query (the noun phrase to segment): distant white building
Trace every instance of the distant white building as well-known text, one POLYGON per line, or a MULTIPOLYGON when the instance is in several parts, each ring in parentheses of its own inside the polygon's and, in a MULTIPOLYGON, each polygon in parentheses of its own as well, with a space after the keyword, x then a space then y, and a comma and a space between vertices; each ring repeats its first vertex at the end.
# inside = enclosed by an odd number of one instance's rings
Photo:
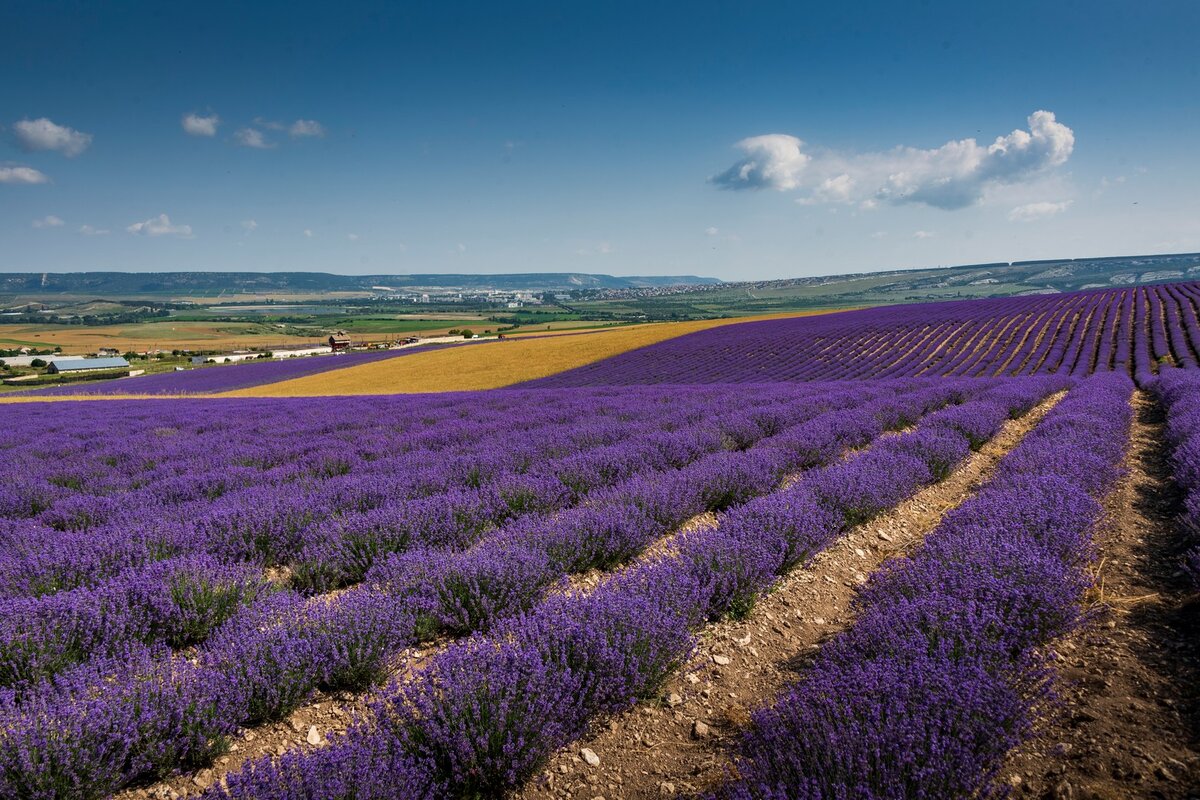
POLYGON ((0 361, 11 367, 30 367, 33 360, 40 359, 47 362, 54 356, 44 355, 39 356, 35 355, 27 355, 23 356, 0 357, 0 361))
POLYGON ((276 359, 282 359, 332 353, 332 348, 327 345, 317 345, 312 346, 293 348, 281 348, 272 350, 272 356, 276 359))
POLYGON ((258 359, 259 353, 228 353, 205 357, 205 362, 210 363, 235 363, 247 360, 258 359))
POLYGON ((49 360, 47 372, 51 374, 59 374, 76 373, 101 370, 128 369, 130 365, 123 357, 101 358, 79 358, 54 358, 49 360))

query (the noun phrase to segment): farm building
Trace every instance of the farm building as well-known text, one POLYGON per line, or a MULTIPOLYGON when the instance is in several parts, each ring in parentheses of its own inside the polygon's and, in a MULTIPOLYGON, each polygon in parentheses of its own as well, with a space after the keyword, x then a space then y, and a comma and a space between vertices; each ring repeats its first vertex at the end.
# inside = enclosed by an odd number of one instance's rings
POLYGON ((56 358, 49 360, 47 372, 53 374, 73 373, 99 370, 128 369, 130 365, 123 357, 97 358, 56 358))
POLYGON ((315 346, 289 348, 279 348, 272 350, 273 358, 277 359, 281 359, 330 353, 332 349, 332 345, 317 345, 315 346))
POLYGON ((116 348, 110 347, 100 347, 97 352, 97 356, 102 358, 109 357, 116 357, 121 355, 120 351, 116 348))
POLYGON ((236 363, 248 360, 254 360, 259 358, 259 353, 247 351, 236 351, 231 353, 208 356, 204 358, 204 362, 209 363, 236 363))
POLYGON ((0 362, 10 367, 31 367, 33 361, 40 359, 47 362, 53 357, 46 355, 25 355, 21 356, 0 357, 0 362))
POLYGON ((352 342, 348 334, 344 331, 338 331, 328 337, 329 346, 334 352, 351 349, 352 342))

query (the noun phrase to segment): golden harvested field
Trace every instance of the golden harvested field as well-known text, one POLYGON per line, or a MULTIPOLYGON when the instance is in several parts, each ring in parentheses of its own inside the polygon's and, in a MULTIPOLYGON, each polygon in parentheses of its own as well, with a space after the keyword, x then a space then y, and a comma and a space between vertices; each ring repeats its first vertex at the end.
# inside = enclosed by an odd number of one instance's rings
POLYGON ((314 341, 312 337, 301 338, 263 332, 264 326, 253 323, 223 322, 186 322, 164 321, 105 326, 35 325, 8 325, 0 327, 0 342, 19 342, 28 346, 46 347, 61 346, 67 354, 94 352, 99 347, 115 347, 120 350, 145 350, 152 347, 167 350, 178 348, 227 349, 265 346, 298 345, 314 341))
POLYGON ((478 390, 497 388, 543 377, 594 362, 692 332, 759 319, 802 316, 825 312, 810 312, 673 323, 656 323, 596 332, 492 342, 440 350, 357 366, 227 393, 217 396, 234 397, 269 397, 398 394, 478 390))

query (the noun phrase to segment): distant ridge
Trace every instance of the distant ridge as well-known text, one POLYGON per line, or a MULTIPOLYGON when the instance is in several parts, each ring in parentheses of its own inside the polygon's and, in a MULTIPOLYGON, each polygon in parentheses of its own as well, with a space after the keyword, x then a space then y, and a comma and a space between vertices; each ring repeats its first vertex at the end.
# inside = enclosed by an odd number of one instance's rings
POLYGON ((431 289, 563 291, 586 289, 630 289, 685 285, 716 285, 722 283, 719 279, 695 276, 640 276, 628 277, 583 273, 452 274, 369 275, 351 276, 310 272, 175 272, 139 273, 108 271, 68 273, 0 273, 0 294, 94 294, 98 295, 181 294, 232 292, 319 292, 369 291, 380 286, 396 289, 431 289))

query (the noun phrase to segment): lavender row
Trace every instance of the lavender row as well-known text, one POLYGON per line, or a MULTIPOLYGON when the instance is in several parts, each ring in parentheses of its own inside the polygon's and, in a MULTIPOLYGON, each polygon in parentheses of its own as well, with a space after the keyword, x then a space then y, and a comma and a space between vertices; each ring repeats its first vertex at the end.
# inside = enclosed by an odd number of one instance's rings
MULTIPOLYGON (((380 677, 388 654, 419 636, 423 608, 410 591, 392 594, 379 582, 329 603, 307 604, 294 595, 276 595, 226 624, 202 652, 198 666, 173 684, 174 702, 213 708, 213 714, 195 718, 195 729, 207 731, 206 754, 228 733, 236 719, 251 722, 281 715, 303 699, 315 685, 360 686, 380 677)), ((560 558, 558 569, 585 568, 619 560, 633 537, 651 534, 670 524, 659 515, 689 514, 734 502, 755 486, 761 492, 777 479, 783 462, 815 458, 816 436, 824 432, 832 448, 849 435, 848 444, 862 443, 862 437, 828 420, 807 437, 782 435, 774 454, 756 448, 712 462, 707 473, 698 471, 669 485, 647 481, 639 487, 644 494, 590 509, 592 525, 584 514, 550 532, 530 530, 524 559, 501 560, 511 552, 512 541, 462 561, 425 586, 452 587, 443 610, 469 613, 456 619, 470 628, 519 611, 541 593, 536 580, 531 591, 506 568, 516 566, 518 579, 537 579, 527 565, 544 564, 551 555, 560 558), (484 615, 471 617, 471 608, 484 615)), ((78 673, 96 680, 92 665, 55 681, 42 693, 14 704, 8 728, 71 727, 78 711, 78 673)), ((61 760, 34 749, 45 768, 12 779, 26 790, 63 783, 81 770, 89 776, 108 773, 88 767, 88 748, 69 736, 63 742, 45 743, 61 760)), ((155 741, 156 736, 174 736, 172 729, 149 725, 147 735, 133 737, 134 746, 168 752, 157 768, 188 762, 176 741, 155 741)), ((904 414, 892 400, 879 404, 892 423, 900 426, 927 404, 943 404, 954 393, 953 387, 937 387, 904 414)), ((422 561, 427 570, 405 573, 410 588, 414 577, 435 577, 431 571, 449 566, 435 558, 422 561)), ((873 417, 861 413, 850 416, 875 434, 883 426, 873 417)), ((121 670, 112 682, 141 684, 140 673, 121 670)), ((146 657, 132 659, 144 665, 146 657)))
POLYGON ((1200 375, 1180 370, 1166 370, 1161 373, 1152 388, 1166 409, 1166 440, 1171 449, 1171 460, 1174 480, 1183 493, 1182 510, 1178 522, 1188 539, 1187 549, 1183 556, 1183 567, 1195 588, 1200 590, 1200 375))
MULTIPOLYGON (((508 426, 493 433, 470 424, 414 436, 422 445, 395 458, 382 454, 366 436, 345 437, 300 427, 320 423, 304 416, 282 436, 246 436, 258 449, 233 448, 232 453, 215 453, 195 437, 152 435, 114 454, 108 438, 75 452, 59 443, 40 460, 28 457, 40 445, 33 441, 15 458, 25 470, 9 484, 25 504, 41 495, 29 480, 50 470, 71 474, 81 491, 60 491, 56 502, 33 518, 0 518, 0 539, 5 545, 0 564, 0 585, 7 594, 43 594, 104 578, 145 561, 209 548, 226 557, 286 558, 321 520, 398 504, 410 498, 457 491, 495 479, 500 495, 516 506, 531 492, 555 493, 559 475, 581 477, 569 491, 579 489, 591 464, 582 454, 571 469, 570 457, 587 452, 602 456, 603 449, 638 436, 666 450, 695 447, 685 429, 707 423, 715 434, 737 447, 739 430, 753 426, 746 416, 770 413, 771 406, 798 405, 810 390, 738 393, 737 411, 711 416, 704 404, 731 399, 728 392, 705 393, 668 404, 628 389, 609 420, 593 413, 598 422, 582 426, 561 420, 562 411, 576 412, 584 396, 545 404, 556 410, 510 418, 508 426), (97 473, 132 460, 171 466, 136 478, 146 489, 128 489, 127 478, 112 481, 99 495, 86 491, 106 482, 97 473), (524 429, 531 442, 511 442, 524 429), (184 449, 174 439, 185 438, 184 449)), ((220 414, 243 410, 238 402, 231 408, 193 407, 192 429, 220 425, 220 414)), ((423 514, 439 505, 431 499, 415 505, 412 514, 423 514)), ((354 424, 351 433, 383 428, 377 416, 371 425, 354 424)), ((146 404, 122 404, 122 410, 143 410, 146 404)), ((176 427, 156 427, 153 431, 176 431, 176 427)), ((110 409, 108 423, 121 415, 110 409)))
MULTIPOLYGON (((132 641, 181 647, 198 643, 241 606, 260 600, 270 591, 259 571, 235 559, 252 555, 221 548, 217 552, 236 557, 228 568, 208 555, 175 557, 128 570, 94 588, 79 588, 36 599, 0 601, 0 686, 24 686, 102 651, 107 653, 132 641)), ((597 525, 595 510, 566 514, 556 521, 568 494, 561 482, 546 480, 516 484, 523 492, 514 494, 512 485, 437 495, 400 505, 387 505, 364 512, 351 512, 314 525, 309 532, 290 531, 293 540, 309 540, 292 577, 302 576, 304 588, 329 589, 360 581, 378 559, 413 547, 462 549, 493 528, 509 522, 510 534, 498 531, 491 536, 502 541, 553 525, 562 528, 597 525)), ((589 463, 607 465, 608 470, 595 469, 590 481, 596 489, 623 479, 626 489, 607 493, 607 498, 623 496, 631 485, 686 484, 691 476, 719 473, 721 464, 733 462, 733 454, 715 455, 724 443, 745 447, 767 435, 815 416, 822 408, 861 402, 876 392, 865 392, 822 402, 806 402, 726 415, 726 422, 703 430, 683 429, 684 438, 646 439, 614 461, 611 447, 599 449, 604 458, 589 463)), ((557 463, 564 476, 587 473, 576 469, 580 457, 572 456, 557 463)), ((198 547, 227 542, 201 527, 198 547)), ((270 548, 278 549, 282 531, 263 531, 270 548)), ((726 475, 726 492, 739 490, 736 468, 726 475)), ((529 573, 532 563, 515 575, 529 573)))
POLYGON ((880 512, 942 476, 967 454, 973 440, 986 439, 1014 412, 1026 409, 1055 387, 1048 381, 1033 381, 1024 400, 1010 396, 1011 407, 985 399, 933 414, 914 431, 886 438, 845 461, 812 471, 793 486, 725 512, 718 527, 688 534, 669 556, 643 564, 606 581, 593 593, 557 593, 520 617, 499 621, 486 636, 473 636, 448 648, 412 681, 389 687, 376 702, 371 716, 330 747, 308 754, 289 753, 277 762, 261 761, 228 778, 228 788, 213 788, 208 797, 307 798, 356 798, 494 796, 523 782, 556 749, 581 735, 595 716, 623 710, 639 698, 653 696, 664 679, 685 661, 694 645, 693 631, 708 619, 745 612, 778 576, 818 551, 840 532, 880 512))
POLYGON ((913 558, 893 560, 871 579, 855 601, 856 623, 827 645, 801 679, 772 707, 754 715, 753 726, 742 741, 735 772, 740 776, 717 796, 741 799, 848 797, 869 798, 990 796, 999 790, 993 783, 1007 752, 1030 736, 1037 716, 1051 700, 1051 671, 1043 647, 1078 626, 1085 613, 1081 601, 1090 581, 1087 568, 1094 554, 1090 534, 1102 512, 1098 499, 1118 478, 1131 418, 1131 383, 1125 375, 1091 377, 1070 393, 1019 446, 1002 459, 986 488, 948 515, 913 558))
MULTIPOLYGON (((207 555, 181 555, 128 570, 94 588, 80 588, 34 599, 0 601, 0 686, 25 686, 97 653, 110 652, 133 641, 182 647, 203 641, 212 630, 241 607, 263 598, 270 590, 260 571, 236 559, 254 554, 227 550, 227 541, 201 526, 198 547, 218 545, 217 552, 235 557, 228 566, 207 555)), ((303 535, 311 541, 294 574, 304 577, 304 587, 326 589, 361 580, 377 559, 415 546, 465 547, 491 528, 510 522, 512 536, 547 527, 564 506, 569 494, 562 483, 549 479, 433 496, 419 501, 334 517, 303 535)), ((732 462, 733 454, 715 455, 724 442, 746 447, 766 435, 812 417, 824 407, 863 401, 871 392, 860 392, 858 396, 824 402, 793 403, 783 408, 768 406, 748 414, 738 412, 703 435, 685 428, 687 449, 680 449, 678 439, 642 442, 616 462, 609 456, 601 461, 609 467, 608 476, 590 476, 594 489, 623 478, 627 487, 636 480, 646 485, 686 484, 691 476, 719 473, 721 462, 732 462), (642 472, 662 473, 635 479, 642 472)), ((565 514, 563 525, 593 525, 594 512, 565 514)), ((279 531, 265 530, 260 534, 271 548, 279 548, 279 531)), ((557 467, 572 476, 579 457, 572 456, 557 467)), ((733 485, 740 473, 735 468, 726 476, 727 492, 743 489, 733 485)), ((299 530, 290 531, 293 540, 302 536, 299 530)), ((611 456, 611 448, 600 448, 602 455, 611 456)), ((505 539, 502 529, 493 538, 505 539)))
POLYGON ((1096 372, 1117 371, 1134 375, 1141 384, 1151 379, 1163 363, 1196 369, 1200 350, 1200 284, 1184 283, 1049 295, 931 303, 867 309, 808 317, 749 322, 693 333, 525 384, 539 387, 787 381, 817 381, 945 376, 971 377, 1055 374, 1083 376, 1096 372))
MULTIPOLYGON (((595 568, 608 569, 632 559, 652 543, 687 520, 706 511, 720 511, 772 490, 785 474, 831 461, 846 449, 865 445, 883 431, 882 418, 897 427, 957 397, 960 392, 952 387, 936 387, 897 398, 864 403, 871 392, 851 393, 843 402, 860 406, 856 411, 831 411, 765 439, 743 452, 715 453, 675 472, 637 476, 590 499, 588 505, 510 527, 461 552, 422 549, 386 557, 366 572, 366 584, 321 609, 323 614, 344 615, 346 627, 352 629, 363 610, 392 598, 403 611, 389 620, 389 637, 376 636, 372 648, 352 647, 353 655, 365 660, 350 671, 379 678, 386 669, 387 655, 396 649, 439 634, 462 635, 490 629, 497 621, 526 610, 565 575, 595 568), (374 657, 369 669, 364 665, 368 650, 374 657)), ((297 604, 290 617, 260 636, 239 640, 227 664, 257 663, 263 639, 295 641, 306 639, 310 623, 308 610, 297 604)), ((315 663, 301 685, 309 687, 321 682, 323 666, 315 663)), ((263 628, 256 621, 239 620, 230 622, 229 631, 263 628)), ((271 677, 259 689, 274 697, 277 682, 271 677)), ((284 713, 289 709, 270 700, 273 715, 284 713)))

